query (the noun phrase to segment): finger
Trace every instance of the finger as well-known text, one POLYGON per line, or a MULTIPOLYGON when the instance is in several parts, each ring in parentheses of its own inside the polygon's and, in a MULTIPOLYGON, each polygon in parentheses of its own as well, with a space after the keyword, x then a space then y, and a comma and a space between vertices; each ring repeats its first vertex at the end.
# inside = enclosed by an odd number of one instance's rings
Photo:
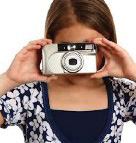
POLYGON ((105 63, 103 67, 95 73, 90 75, 90 78, 100 78, 104 77, 109 76, 109 74, 107 70, 106 69, 107 65, 108 67, 109 61, 108 59, 105 59, 105 63))
MULTIPOLYGON (((94 42, 101 41, 103 39, 101 38, 91 38, 86 41, 90 42, 94 42)), ((103 44, 103 43, 102 42, 102 44, 103 44)), ((105 44, 105 46, 106 46, 106 45, 105 44)))
MULTIPOLYGON (((94 40, 95 39, 90 39, 90 42, 93 42, 95 44, 100 45, 99 48, 101 52, 106 56, 104 57, 110 58, 112 53, 112 49, 104 44, 103 44, 101 40, 103 39, 101 38, 97 38, 94 40)), ((88 40, 89 42, 89 39, 88 40)))
POLYGON ((42 39, 30 41, 30 44, 32 42, 41 41, 52 42, 52 41, 53 40, 44 38, 42 39))
POLYGON ((52 79, 48 79, 45 81, 50 82, 54 80, 57 80, 57 78, 50 78, 52 79))
POLYGON ((90 41, 90 42, 94 40, 94 39, 100 41, 103 39, 101 38, 90 38, 85 41, 90 41))
POLYGON ((95 39, 87 40, 91 42, 92 42, 97 45, 103 46, 105 48, 109 49, 111 52, 112 48, 103 43, 102 44, 102 40, 101 42, 102 38, 97 38, 95 39))
POLYGON ((55 75, 51 75, 53 76, 48 77, 46 81, 48 82, 52 82, 50 81, 55 80, 59 78, 55 75))
POLYGON ((102 43, 106 44, 107 46, 112 47, 112 49, 116 50, 117 51, 122 51, 122 48, 120 46, 113 42, 108 40, 105 38, 103 38, 102 41, 102 43))
POLYGON ((99 45, 100 45, 109 49, 111 49, 111 47, 109 47, 105 44, 101 42, 103 41, 93 40, 93 43, 99 45))
POLYGON ((29 51, 34 50, 40 49, 42 46, 40 45, 29 45, 24 48, 29 51))
POLYGON ((51 43, 53 42, 52 39, 48 39, 44 38, 43 40, 51 43))
POLYGON ((29 45, 25 47, 18 53, 23 53, 21 54, 26 55, 29 51, 36 50, 40 49, 42 47, 39 45, 29 45))
POLYGON ((42 39, 44 40, 39 40, 31 41, 30 40, 29 45, 39 45, 44 46, 44 45, 49 43, 50 45, 52 42, 52 40, 44 39, 46 40, 42 39))
POLYGON ((28 45, 37 45, 46 46, 44 45, 49 44, 45 41, 37 40, 39 41, 33 41, 28 43, 28 45))
POLYGON ((110 51, 102 47, 100 48, 99 46, 101 53, 103 53, 106 58, 110 59, 111 57, 112 56, 110 51))
POLYGON ((36 79, 36 81, 51 82, 49 81, 54 80, 55 80, 59 77, 55 76, 49 77, 42 75, 38 75, 36 79))
POLYGON ((46 43, 47 45, 47 42, 44 42, 40 40, 38 40, 36 41, 29 42, 29 44, 21 49, 19 53, 21 53, 25 55, 25 53, 26 55, 29 50, 40 49, 42 45, 43 47, 46 43))

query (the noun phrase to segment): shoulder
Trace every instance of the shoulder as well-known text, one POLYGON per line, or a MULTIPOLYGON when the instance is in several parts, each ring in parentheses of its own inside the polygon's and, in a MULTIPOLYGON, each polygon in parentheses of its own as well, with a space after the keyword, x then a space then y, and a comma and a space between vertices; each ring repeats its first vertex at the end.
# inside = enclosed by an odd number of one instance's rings
POLYGON ((41 97, 41 82, 30 82, 32 83, 28 83, 22 84, 10 90, 3 95, 1 96, 0 100, 8 106, 9 106, 9 105, 14 107, 18 105, 19 106, 21 106, 25 108, 26 109, 28 109, 28 104, 32 103, 30 102, 35 102, 36 104, 37 99, 35 98, 39 97, 38 100, 42 100, 40 99, 41 97))
POLYGON ((111 84, 112 82, 113 91, 114 95, 118 95, 115 97, 124 99, 127 104, 130 100, 130 98, 136 99, 136 82, 130 80, 125 78, 120 78, 112 77, 114 78, 110 78, 111 84))
POLYGON ((28 104, 26 105, 28 105, 30 110, 33 110, 35 105, 36 107, 38 103, 39 104, 42 104, 43 102, 42 95, 42 91, 41 82, 30 82, 32 83, 27 83, 23 85, 24 87, 25 88, 29 90, 29 95, 31 96, 28 96, 24 95, 24 102, 25 100, 27 104, 28 101, 28 104))
POLYGON ((135 91, 136 93, 135 89, 136 91, 136 82, 130 80, 126 78, 120 78, 112 77, 114 78, 110 78, 110 80, 112 84, 114 90, 119 90, 117 91, 122 90, 122 92, 127 93, 131 91, 135 91))
POLYGON ((2 128, 6 128, 10 125, 25 125, 26 123, 26 118, 28 118, 28 116, 32 118, 32 113, 33 113, 37 112, 36 108, 39 112, 39 108, 36 107, 41 104, 42 104, 42 95, 40 91, 41 91, 40 86, 41 83, 39 82, 30 82, 32 83, 28 83, 22 84, 10 90, 3 95, 1 96, 0 101, 0 111, 2 114, 5 120, 4 124, 3 124, 2 128))
POLYGON ((21 93, 21 94, 25 94, 23 93, 33 95, 33 93, 37 91, 38 92, 42 91, 41 90, 41 82, 29 82, 31 83, 26 83, 18 86, 11 90, 11 91, 15 91, 15 90, 21 93))

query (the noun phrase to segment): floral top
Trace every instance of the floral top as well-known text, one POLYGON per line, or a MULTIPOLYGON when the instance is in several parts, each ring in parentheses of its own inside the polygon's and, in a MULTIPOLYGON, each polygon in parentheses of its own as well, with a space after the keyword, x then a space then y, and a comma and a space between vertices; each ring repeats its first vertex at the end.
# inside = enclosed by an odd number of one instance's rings
MULTIPOLYGON (((50 107, 49 103, 47 83, 45 82, 33 82, 31 83, 23 84, 9 91, 3 95, 0 99, 0 110, 4 118, 4 122, 1 127, 1 128, 5 129, 9 126, 17 125, 23 132, 24 138, 25 143, 70 143, 69 141, 60 131, 56 125, 51 115, 50 107)), ((103 77, 104 82, 106 87, 108 100, 108 113, 107 122, 105 127, 98 138, 94 143, 121 143, 121 136, 124 122, 131 121, 136 125, 136 83, 130 80, 107 76, 109 77, 103 77)))

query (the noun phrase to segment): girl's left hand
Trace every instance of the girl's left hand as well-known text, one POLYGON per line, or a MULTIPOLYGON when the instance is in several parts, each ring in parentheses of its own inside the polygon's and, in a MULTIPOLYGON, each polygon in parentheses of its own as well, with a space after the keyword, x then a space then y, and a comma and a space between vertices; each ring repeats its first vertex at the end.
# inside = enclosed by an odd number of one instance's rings
POLYGON ((104 67, 95 73, 90 76, 92 78, 99 78, 107 76, 111 76, 119 78, 129 78, 127 79, 133 80, 133 77, 136 77, 136 64, 132 59, 127 51, 115 43, 106 39, 107 38, 95 38, 93 39, 88 39, 87 42, 93 42, 93 43, 98 45, 100 52, 102 52, 105 57, 105 63, 104 67))

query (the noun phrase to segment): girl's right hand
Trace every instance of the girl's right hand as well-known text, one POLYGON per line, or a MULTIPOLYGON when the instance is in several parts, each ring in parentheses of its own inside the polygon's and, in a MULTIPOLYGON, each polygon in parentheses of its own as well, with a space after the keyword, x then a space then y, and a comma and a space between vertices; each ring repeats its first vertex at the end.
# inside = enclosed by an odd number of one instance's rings
POLYGON ((40 40, 30 41, 27 46, 26 46, 17 54, 16 55, 9 68, 6 72, 7 77, 12 81, 17 82, 15 83, 21 84, 33 82, 38 81, 49 82, 54 79, 55 79, 59 78, 55 75, 49 76, 42 75, 41 71, 40 70, 40 64, 42 57, 42 51, 41 47, 44 46, 49 43, 49 44, 53 42, 52 41, 51 39, 42 39, 40 40))

